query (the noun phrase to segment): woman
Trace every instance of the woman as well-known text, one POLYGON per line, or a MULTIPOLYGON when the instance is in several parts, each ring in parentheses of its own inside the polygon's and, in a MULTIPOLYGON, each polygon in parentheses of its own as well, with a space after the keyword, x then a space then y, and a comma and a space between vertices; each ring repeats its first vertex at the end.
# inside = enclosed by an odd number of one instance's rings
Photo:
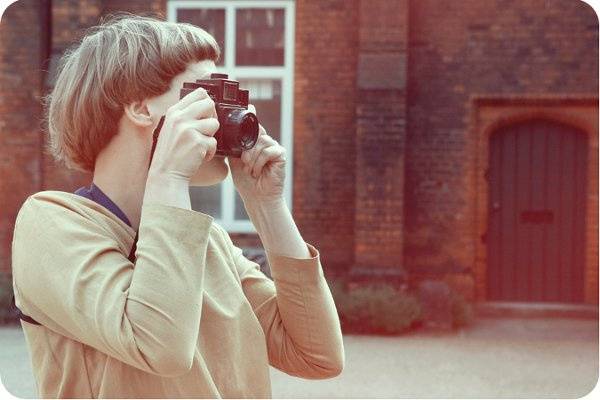
POLYGON ((316 379, 335 377, 344 369, 344 350, 337 311, 324 276, 317 249, 303 240, 283 199, 285 150, 261 128, 257 144, 238 159, 215 156, 218 123, 213 102, 201 88, 179 100, 179 90, 184 82, 204 78, 214 71, 219 49, 213 37, 195 26, 129 15, 110 20, 91 30, 78 45, 64 55, 56 84, 48 100, 49 143, 53 155, 71 167, 93 172, 93 184, 74 193, 46 190, 28 197, 17 216, 13 242, 13 283, 17 307, 33 321, 22 321, 40 397, 271 398, 269 364, 293 376, 316 379), (223 180, 230 171, 236 187, 265 248, 273 276, 273 282, 233 244, 227 232, 209 215, 190 209, 189 185, 213 185, 223 180), (164 114, 165 118, 151 159, 153 132, 164 114), (134 259, 127 258, 138 233, 134 259))

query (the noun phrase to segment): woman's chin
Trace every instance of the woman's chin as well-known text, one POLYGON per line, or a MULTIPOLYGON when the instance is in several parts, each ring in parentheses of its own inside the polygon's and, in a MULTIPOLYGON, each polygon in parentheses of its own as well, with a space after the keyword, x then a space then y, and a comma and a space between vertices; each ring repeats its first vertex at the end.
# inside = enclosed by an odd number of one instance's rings
POLYGON ((198 172, 190 181, 190 186, 209 186, 217 184, 223 181, 229 173, 229 166, 225 161, 225 157, 214 157, 205 165, 200 167, 198 172))

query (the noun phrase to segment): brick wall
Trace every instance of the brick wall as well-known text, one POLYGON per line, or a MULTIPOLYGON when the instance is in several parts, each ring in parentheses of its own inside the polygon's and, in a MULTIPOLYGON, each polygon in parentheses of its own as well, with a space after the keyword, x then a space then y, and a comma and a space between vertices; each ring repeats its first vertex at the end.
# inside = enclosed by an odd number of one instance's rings
MULTIPOLYGON (((405 266, 415 274, 472 272, 477 239, 474 208, 475 187, 476 135, 470 136, 470 112, 472 95, 487 96, 502 95, 521 96, 568 95, 597 96, 598 80, 598 20, 592 8, 580 1, 476 1, 444 2, 426 0, 410 2, 409 22, 408 125, 406 156, 405 220, 405 266)), ((597 228, 597 218, 591 221, 597 228)), ((588 268, 598 268, 597 263, 588 268)))
POLYGON ((407 17, 408 1, 391 2, 383 0, 362 0, 360 9, 359 39, 359 58, 357 66, 356 155, 356 169, 355 262, 351 270, 353 275, 369 275, 400 276, 403 271, 403 201, 404 179, 404 152, 406 128, 406 66, 408 22, 407 17))
POLYGON ((297 0, 296 6, 295 78, 294 95, 294 187, 293 202, 294 216, 304 239, 318 246, 329 269, 346 269, 354 262, 354 220, 355 188, 356 76, 358 33, 358 0, 297 0))
POLYGON ((23 201, 31 194, 45 189, 71 191, 91 181, 91 174, 85 174, 57 165, 44 149, 45 137, 40 124, 43 114, 41 99, 47 92, 45 71, 50 68, 48 60, 51 55, 60 56, 65 49, 82 35, 85 29, 98 23, 100 17, 108 12, 123 11, 146 13, 164 13, 166 0, 54 0, 50 2, 43 0, 19 0, 9 6, 3 15, 0 30, 0 124, 0 220, 0 271, 10 271, 10 246, 15 217, 23 201))
POLYGON ((34 117, 40 115, 41 77, 40 69, 42 44, 40 39, 41 15, 38 0, 22 0, 9 6, 3 15, 0 27, 0 36, 2 40, 0 44, 0 261, 0 270, 8 270, 10 257, 9 249, 12 238, 12 229, 16 213, 26 196, 38 190, 41 185, 40 166, 40 148, 39 121, 34 117))
MULTIPOLYGON (((476 210, 483 155, 475 99, 553 97, 560 106, 560 98, 596 98, 598 83, 598 20, 593 10, 583 2, 545 0, 466 0, 458 2, 436 1, 296 0, 296 16, 294 104, 294 177, 294 215, 304 238, 319 248, 328 273, 381 268, 409 271, 416 280, 429 276, 442 277, 471 297, 484 296, 482 261, 477 259, 482 227, 476 210)), ((39 97, 43 94, 41 68, 45 54, 60 52, 103 14, 120 10, 140 13, 165 11, 165 0, 62 0, 44 1, 20 0, 7 10, 0 25, 0 179, 0 269, 8 269, 9 247, 15 213, 26 196, 41 189, 73 190, 91 178, 54 165, 52 160, 41 155, 42 139, 37 122, 41 116, 39 97), (45 40, 46 20, 43 8, 51 4, 51 41, 45 40)), ((597 186, 591 185, 588 225, 586 300, 597 301, 597 211, 597 186)), ((242 244, 258 244, 255 236, 239 235, 242 244)), ((597 157, 590 157, 590 171, 597 171, 597 157)))

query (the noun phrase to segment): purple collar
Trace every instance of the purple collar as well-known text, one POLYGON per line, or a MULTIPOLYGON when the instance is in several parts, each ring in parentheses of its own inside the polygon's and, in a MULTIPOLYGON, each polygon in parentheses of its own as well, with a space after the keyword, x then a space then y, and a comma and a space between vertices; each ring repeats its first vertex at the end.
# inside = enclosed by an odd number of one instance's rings
POLYGON ((122 210, 97 186, 92 182, 90 187, 82 187, 76 190, 74 193, 80 195, 96 202, 103 206, 114 214, 119 218, 125 223, 131 227, 131 224, 129 220, 122 210))

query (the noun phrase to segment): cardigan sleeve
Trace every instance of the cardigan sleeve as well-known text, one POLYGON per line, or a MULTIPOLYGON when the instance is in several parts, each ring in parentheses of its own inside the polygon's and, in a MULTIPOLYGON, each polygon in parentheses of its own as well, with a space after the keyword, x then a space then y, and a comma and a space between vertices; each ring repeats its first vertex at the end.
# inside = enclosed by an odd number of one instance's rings
POLYGON ((259 265, 243 256, 241 249, 233 244, 227 232, 219 227, 230 248, 233 259, 242 284, 243 291, 260 323, 266 338, 270 365, 290 375, 308 379, 323 379, 338 376, 343 369, 345 361, 343 341, 339 318, 333 298, 321 266, 319 252, 313 245, 306 243, 312 257, 305 259, 294 258, 267 252, 271 273, 273 280, 269 279, 260 269, 259 265))
POLYGON ((191 368, 199 331, 207 244, 213 218, 205 214, 171 206, 156 204, 143 205, 139 230, 135 264, 131 263, 108 231, 86 216, 47 200, 34 200, 30 197, 22 207, 17 217, 12 246, 13 284, 17 306, 44 326, 31 329, 48 329, 95 348, 116 359, 147 372, 163 376, 175 376, 183 374, 191 368))

